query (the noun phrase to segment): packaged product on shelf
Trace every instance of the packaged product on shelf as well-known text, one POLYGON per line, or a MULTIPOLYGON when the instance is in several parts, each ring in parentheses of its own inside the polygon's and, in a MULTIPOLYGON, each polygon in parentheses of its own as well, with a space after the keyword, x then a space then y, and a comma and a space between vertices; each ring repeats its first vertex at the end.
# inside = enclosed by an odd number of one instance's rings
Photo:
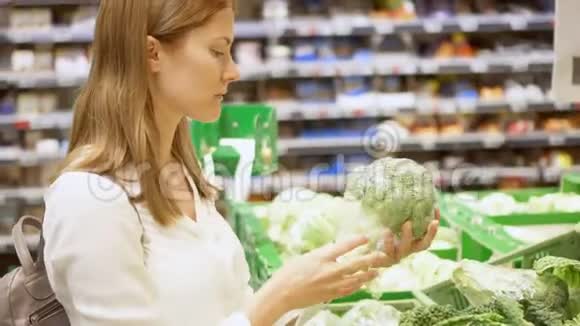
POLYGON ((262 48, 262 44, 258 42, 243 41, 236 44, 234 54, 235 52, 236 63, 242 66, 253 65, 262 65, 262 54, 261 56, 262 48))
POLYGON ((574 128, 572 121, 566 117, 549 117, 542 121, 542 129, 547 132, 554 133, 561 133, 573 130, 574 128))
POLYGON ((415 8, 414 10, 413 2, 408 0, 375 0, 375 10, 371 15, 378 18, 386 18, 398 20, 407 20, 412 19, 416 17, 415 8))
POLYGON ((51 46, 37 46, 34 52, 34 71, 52 71, 54 70, 53 66, 54 62, 53 54, 53 50, 51 46))
POLYGON ((503 129, 501 118, 499 117, 493 116, 495 117, 483 117, 479 122, 476 127, 476 131, 478 132, 496 134, 502 134, 504 131, 504 127, 503 129))
POLYGON ((57 95, 53 92, 44 92, 39 94, 39 105, 38 109, 39 113, 46 113, 53 112, 57 110, 58 100, 57 95))
POLYGON ((14 97, 14 92, 8 91, 10 92, 5 93, 1 98, 0 96, 0 115, 11 115, 15 113, 16 111, 16 101, 14 97))
POLYGON ((531 132, 535 129, 535 122, 533 119, 522 117, 524 118, 513 118, 507 123, 506 132, 509 135, 520 135, 525 134, 531 132))
POLYGON ((462 118, 463 117, 451 115, 447 116, 439 116, 440 129, 439 134, 443 136, 455 136, 462 135, 465 131, 465 124, 462 118))
POLYGON ((50 8, 12 8, 10 15, 10 27, 15 30, 32 30, 49 29, 52 25, 52 12, 50 8))
POLYGON ((57 48, 55 56, 55 71, 58 76, 64 78, 81 78, 86 76, 89 70, 90 64, 88 60, 86 50, 81 48, 57 48))
POLYGON ((39 112, 40 102, 40 98, 38 92, 22 92, 18 94, 17 101, 17 110, 19 114, 25 114, 23 115, 32 114, 36 114, 39 112))
POLYGON ((19 49, 12 52, 11 61, 11 65, 12 71, 17 72, 29 72, 34 70, 35 62, 35 56, 34 51, 30 50, 23 50, 19 49))

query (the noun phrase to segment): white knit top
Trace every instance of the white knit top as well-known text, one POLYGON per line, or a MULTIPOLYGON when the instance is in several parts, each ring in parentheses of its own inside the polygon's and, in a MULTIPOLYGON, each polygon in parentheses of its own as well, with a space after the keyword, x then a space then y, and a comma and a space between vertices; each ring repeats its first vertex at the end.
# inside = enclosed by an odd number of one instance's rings
POLYGON ((44 252, 48 276, 57 298, 63 305, 73 326, 183 326, 194 325, 249 326, 250 322, 242 312, 253 292, 248 283, 250 275, 241 244, 228 224, 216 210, 213 202, 201 200, 189 175, 188 180, 195 192, 196 221, 184 216, 173 227, 161 227, 144 206, 137 205, 140 217, 136 213, 122 188, 108 179, 97 175, 83 172, 69 172, 60 176, 50 187, 45 196, 46 210, 43 227, 46 244, 44 252))

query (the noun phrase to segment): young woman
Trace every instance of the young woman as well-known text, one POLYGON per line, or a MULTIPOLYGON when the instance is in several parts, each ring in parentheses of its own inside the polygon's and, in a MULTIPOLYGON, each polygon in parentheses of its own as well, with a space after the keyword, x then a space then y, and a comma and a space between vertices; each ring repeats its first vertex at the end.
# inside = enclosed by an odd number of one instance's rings
POLYGON ((376 276, 371 267, 392 265, 405 256, 429 246, 436 232, 437 222, 433 224, 423 240, 412 241, 409 224, 397 246, 392 236, 385 237, 385 252, 373 253, 348 262, 338 263, 336 258, 365 243, 363 238, 332 244, 289 262, 255 294, 248 285, 249 273, 241 244, 214 206, 215 190, 203 177, 194 155, 188 129, 188 118, 208 122, 219 118, 221 102, 229 84, 240 76, 230 54, 234 27, 234 4, 227 0, 100 0, 93 51, 93 62, 89 77, 76 102, 69 152, 62 170, 45 195, 46 211, 44 219, 45 259, 50 283, 74 326, 100 326, 271 325, 287 312, 351 293, 376 276))

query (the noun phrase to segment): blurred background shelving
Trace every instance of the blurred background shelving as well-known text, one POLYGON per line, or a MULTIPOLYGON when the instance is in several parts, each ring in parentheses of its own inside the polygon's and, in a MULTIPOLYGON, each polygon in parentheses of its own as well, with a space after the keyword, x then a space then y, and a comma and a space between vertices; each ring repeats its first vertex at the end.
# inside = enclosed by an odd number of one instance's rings
MULTIPOLYGON (((554 103, 551 94, 551 77, 553 53, 554 0, 414 0, 351 1, 309 0, 240 0, 233 54, 240 67, 242 79, 231 87, 226 102, 265 102, 276 108, 279 124, 280 171, 274 176, 253 178, 253 199, 271 198, 275 193, 292 185, 308 186, 320 191, 339 192, 344 186, 344 173, 381 155, 403 155, 421 162, 436 172, 438 185, 447 190, 554 185, 563 171, 580 170, 580 107, 573 103, 554 103)), ((89 71, 97 0, 0 0, 0 234, 6 234, 17 216, 27 213, 42 215, 42 193, 59 161, 66 153, 68 132, 71 126, 73 100, 89 71)))

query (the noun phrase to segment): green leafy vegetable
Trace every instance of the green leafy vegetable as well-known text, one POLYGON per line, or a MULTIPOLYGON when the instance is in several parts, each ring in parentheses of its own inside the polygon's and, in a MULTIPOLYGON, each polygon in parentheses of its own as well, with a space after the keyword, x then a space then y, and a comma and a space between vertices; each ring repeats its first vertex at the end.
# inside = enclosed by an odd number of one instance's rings
POLYGON ((473 315, 460 315, 437 323, 433 326, 508 326, 508 324, 503 323, 504 318, 500 315, 496 313, 483 313, 485 314, 473 315))
POLYGON ((326 310, 323 310, 319 312, 313 317, 303 324, 303 326, 340 326, 341 320, 338 316, 326 310))
POLYGON ((406 291, 418 289, 425 289, 438 283, 449 279, 457 265, 454 261, 443 259, 428 251, 424 251, 412 255, 404 259, 398 264, 388 268, 381 270, 379 276, 374 280, 367 284, 367 290, 376 297, 380 296, 383 292, 389 292, 406 291))
POLYGON ((364 300, 360 301, 343 316, 340 325, 345 326, 356 325, 399 326, 400 312, 393 307, 374 300, 364 300))
POLYGON ((569 316, 575 316, 580 315, 580 289, 569 289, 569 300, 567 306, 567 311, 569 316))
POLYGON ((580 326, 580 314, 573 319, 566 322, 565 322, 564 326, 580 326))
POLYGON ((546 304, 540 301, 530 301, 526 302, 524 299, 525 319, 531 322, 536 326, 557 326, 562 325, 563 320, 565 320, 565 316, 560 312, 556 311, 552 309, 546 304))
POLYGON ((458 289, 468 300, 473 305, 481 305, 492 302, 495 297, 506 297, 518 301, 532 296, 534 286, 537 276, 533 271, 527 270, 521 270, 490 265, 472 260, 465 260, 460 263, 458 268, 453 272, 452 279, 458 289))
POLYGON ((450 305, 441 306, 437 305, 432 305, 430 306, 420 306, 408 311, 404 312, 401 317, 400 326, 432 325, 434 325, 439 322, 446 320, 455 316, 460 312, 450 305))
POLYGON ((548 256, 540 259, 534 262, 534 268, 538 274, 550 273, 558 277, 568 284, 569 287, 574 288, 580 288, 580 261, 570 259, 562 257, 548 256))
POLYGON ((407 220, 413 221, 413 235, 418 238, 424 235, 430 222, 434 219, 435 193, 432 175, 424 167, 409 159, 384 158, 375 161, 369 165, 353 172, 348 177, 346 189, 344 196, 349 199, 360 200, 365 211, 374 216, 380 221, 382 225, 390 229, 396 234, 400 233, 401 227, 407 220))

